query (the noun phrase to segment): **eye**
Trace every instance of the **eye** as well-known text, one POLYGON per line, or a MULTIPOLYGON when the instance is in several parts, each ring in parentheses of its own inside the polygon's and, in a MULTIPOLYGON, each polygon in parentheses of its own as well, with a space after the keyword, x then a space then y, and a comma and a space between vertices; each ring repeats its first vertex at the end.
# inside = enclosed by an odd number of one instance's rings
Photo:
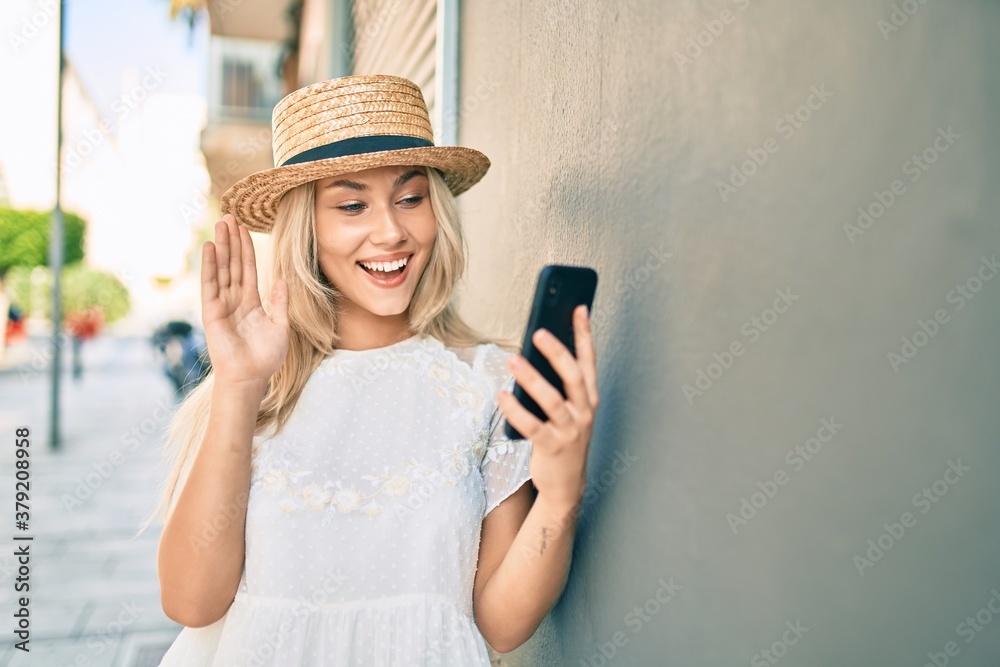
POLYGON ((402 199, 400 203, 411 207, 417 205, 424 199, 424 195, 415 195, 402 199))
POLYGON ((335 207, 349 213, 359 212, 364 206, 364 204, 355 202, 335 207))

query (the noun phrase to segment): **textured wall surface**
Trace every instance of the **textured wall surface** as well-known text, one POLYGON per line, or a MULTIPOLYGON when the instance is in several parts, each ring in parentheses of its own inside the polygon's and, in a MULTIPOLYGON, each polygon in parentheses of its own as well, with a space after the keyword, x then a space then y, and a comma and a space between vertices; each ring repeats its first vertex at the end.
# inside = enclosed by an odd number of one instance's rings
POLYGON ((1000 106, 1000 3, 984 0, 703 1, 463 2, 461 25, 461 142, 487 152, 494 164, 483 182, 461 198, 472 252, 463 310, 480 327, 520 334, 538 270, 549 262, 593 265, 601 276, 594 310, 602 401, 589 456, 589 488, 567 591, 532 641, 503 659, 508 665, 854 665, 1000 665, 1000 489, 999 485, 1000 309, 1000 132, 996 123, 1000 106))

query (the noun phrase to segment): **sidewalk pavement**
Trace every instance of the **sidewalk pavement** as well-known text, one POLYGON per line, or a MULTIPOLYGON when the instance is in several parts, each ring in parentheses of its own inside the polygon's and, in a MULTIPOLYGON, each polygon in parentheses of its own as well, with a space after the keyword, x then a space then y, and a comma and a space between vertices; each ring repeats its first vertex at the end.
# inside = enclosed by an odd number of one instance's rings
POLYGON ((0 506, 7 509, 7 545, 0 550, 0 598, 7 622, 0 654, 0 667, 27 665, 43 667, 154 667, 182 628, 161 612, 155 553, 161 528, 155 521, 140 537, 133 537, 155 503, 158 487, 166 472, 161 462, 162 438, 174 405, 173 389, 147 339, 102 336, 83 345, 84 373, 78 382, 71 377, 71 349, 63 349, 61 392, 61 451, 49 450, 50 370, 44 361, 47 339, 34 337, 16 355, 22 366, 13 368, 9 357, 0 372, 0 456, 4 479, 0 481, 0 506), (16 428, 30 428, 30 514, 28 531, 15 528, 16 428), (15 616, 20 596, 29 596, 30 653, 16 649, 15 616), (15 592, 19 565, 14 550, 30 544, 30 593, 15 592), (31 535, 32 541, 16 541, 13 537, 31 535))

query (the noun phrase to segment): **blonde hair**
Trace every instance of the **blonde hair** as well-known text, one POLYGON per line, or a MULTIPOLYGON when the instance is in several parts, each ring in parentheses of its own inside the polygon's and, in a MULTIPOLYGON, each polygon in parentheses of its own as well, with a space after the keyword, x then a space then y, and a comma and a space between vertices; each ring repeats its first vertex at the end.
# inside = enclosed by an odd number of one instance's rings
MULTIPOLYGON (((275 434, 279 433, 287 422, 309 377, 322 359, 337 348, 340 337, 338 325, 340 292, 326 278, 319 268, 315 231, 315 181, 293 188, 281 198, 272 234, 272 280, 284 279, 288 286, 289 349, 284 364, 271 376, 256 419, 255 435, 272 427, 275 434)), ((464 273, 468 251, 454 198, 437 169, 427 167, 431 204, 437 225, 437 235, 427 266, 419 281, 410 304, 410 327, 415 335, 429 334, 448 346, 461 347, 493 343, 508 351, 517 351, 520 343, 510 339, 485 337, 465 323, 456 311, 454 288, 464 273)), ((163 458, 171 469, 161 487, 159 502, 140 528, 139 535, 157 518, 164 524, 184 463, 196 454, 207 428, 214 374, 210 371, 203 381, 191 391, 176 409, 168 426, 163 458)))

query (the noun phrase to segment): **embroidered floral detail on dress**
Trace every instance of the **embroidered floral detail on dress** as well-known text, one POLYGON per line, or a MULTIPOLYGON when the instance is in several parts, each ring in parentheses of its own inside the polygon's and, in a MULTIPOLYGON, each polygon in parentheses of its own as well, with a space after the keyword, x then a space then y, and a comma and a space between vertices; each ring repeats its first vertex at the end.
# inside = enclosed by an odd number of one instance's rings
POLYGON ((333 495, 329 489, 324 486, 316 485, 310 485, 302 490, 301 494, 307 506, 312 509, 317 510, 322 510, 332 501, 333 495))
POLYGON ((294 471, 286 469, 270 469, 260 479, 261 487, 268 491, 276 493, 284 490, 290 487, 300 479, 308 475, 312 474, 311 471, 294 471))
POLYGON ((465 427, 475 435, 457 447, 432 450, 440 457, 437 465, 429 465, 410 458, 404 461, 401 469, 391 470, 389 465, 384 466, 382 472, 361 475, 354 483, 344 480, 318 480, 310 470, 295 470, 289 467, 298 463, 302 447, 296 444, 282 443, 276 450, 255 444, 252 463, 251 490, 259 489, 269 494, 280 496, 277 506, 282 512, 293 513, 300 510, 323 512, 322 525, 329 525, 336 514, 361 513, 373 517, 382 514, 389 504, 401 502, 418 487, 430 482, 452 487, 475 470, 480 470, 485 457, 495 462, 504 454, 515 450, 510 441, 494 435, 502 416, 490 398, 468 374, 457 372, 441 364, 440 359, 421 350, 402 347, 387 351, 374 359, 367 359, 364 366, 352 363, 353 358, 330 357, 323 361, 318 372, 340 374, 358 382, 370 382, 374 375, 387 369, 415 363, 425 376, 433 380, 435 391, 444 397, 451 398, 460 409, 454 411, 455 415, 465 415, 465 427), (491 406, 496 408, 488 420, 484 418, 491 406), (495 438, 499 444, 490 444, 495 438))
POLYGON ((291 513, 301 510, 323 511, 323 525, 328 525, 336 514, 359 512, 369 516, 377 516, 386 510, 385 504, 402 501, 417 485, 432 481, 451 487, 477 469, 487 449, 487 430, 479 427, 474 438, 458 447, 433 450, 440 456, 437 465, 429 465, 411 458, 404 460, 401 470, 391 470, 389 465, 385 465, 381 473, 361 475, 358 479, 366 484, 351 484, 343 480, 321 481, 312 477, 312 471, 290 469, 281 456, 262 451, 252 464, 251 488, 282 497, 277 506, 282 512, 291 513), (299 482, 304 480, 311 482, 303 486, 299 482))
POLYGON ((499 444, 489 447, 486 455, 490 460, 495 462, 498 461, 500 456, 509 453, 515 452, 515 448, 511 441, 507 440, 508 441, 503 441, 499 444))
POLYGON ((327 511, 329 511, 329 507, 335 507, 340 511, 345 513, 353 511, 359 507, 363 498, 362 494, 358 490, 351 488, 341 488, 335 494, 333 498, 333 504, 328 507, 327 511))

